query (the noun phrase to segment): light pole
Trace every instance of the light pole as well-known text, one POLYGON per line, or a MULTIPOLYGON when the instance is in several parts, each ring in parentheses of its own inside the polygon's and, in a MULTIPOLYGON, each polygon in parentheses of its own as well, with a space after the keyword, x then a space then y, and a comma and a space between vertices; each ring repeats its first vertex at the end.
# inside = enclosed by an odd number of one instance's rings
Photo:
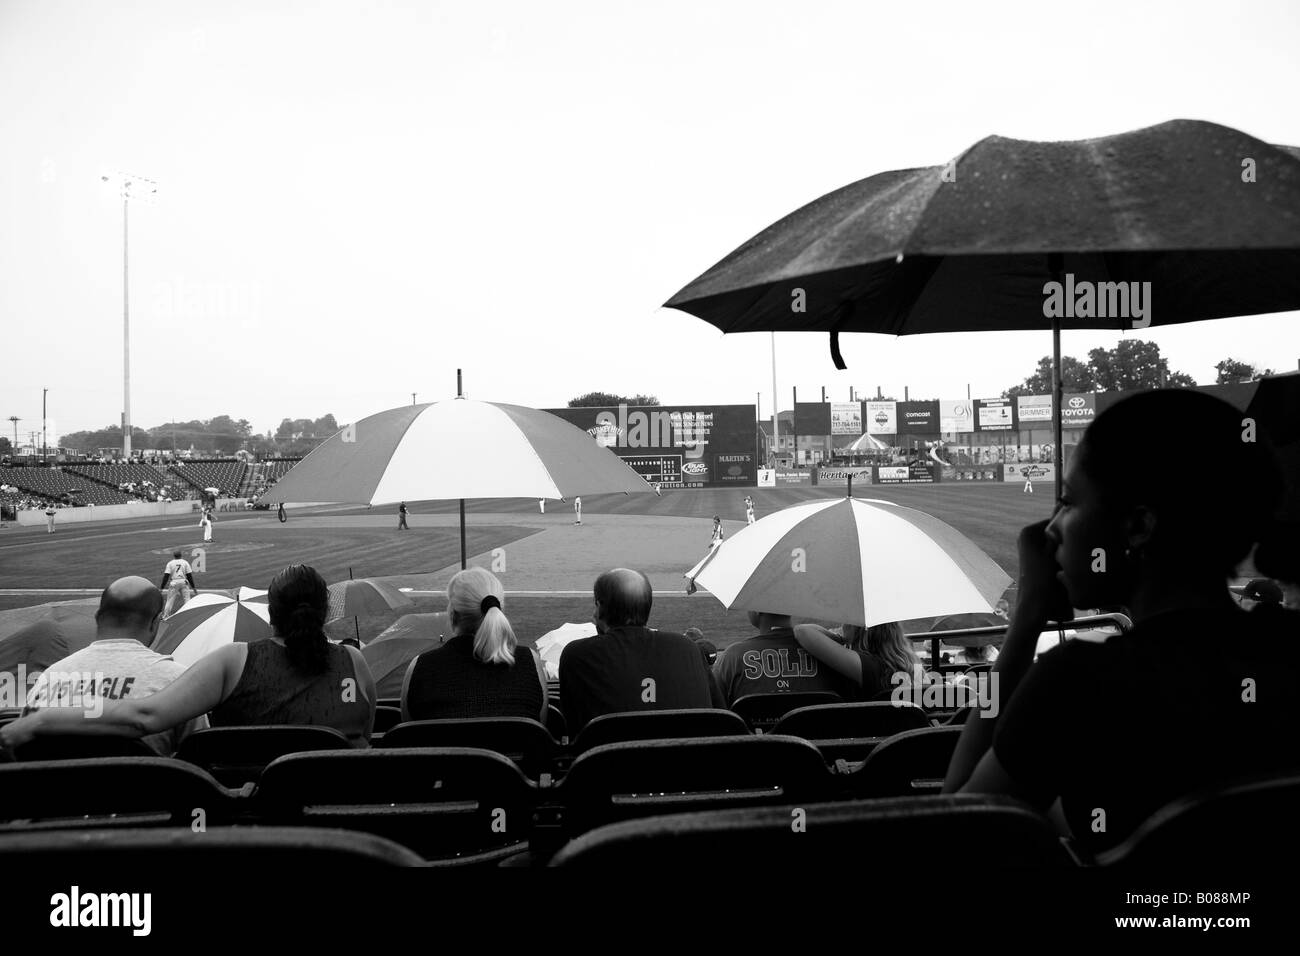
POLYGON ((157 183, 151 180, 122 173, 101 174, 101 181, 119 187, 123 204, 123 304, 124 326, 124 406, 122 423, 123 433, 123 458, 129 460, 131 455, 130 380, 129 317, 129 202, 133 199, 148 201, 157 195, 157 183))
POLYGON ((42 463, 45 464, 48 454, 46 432, 46 401, 48 393, 48 387, 43 390, 42 417, 42 463))
POLYGON ((776 463, 775 457, 778 453, 779 443, 779 401, 777 395, 777 381, 775 339, 775 332, 771 331, 772 372, 773 394, 773 452, 774 458, 773 467, 776 463))
POLYGON ((12 451, 14 455, 18 455, 18 434, 17 423, 21 420, 18 416, 12 415, 7 418, 12 424, 14 435, 13 446, 12 451))

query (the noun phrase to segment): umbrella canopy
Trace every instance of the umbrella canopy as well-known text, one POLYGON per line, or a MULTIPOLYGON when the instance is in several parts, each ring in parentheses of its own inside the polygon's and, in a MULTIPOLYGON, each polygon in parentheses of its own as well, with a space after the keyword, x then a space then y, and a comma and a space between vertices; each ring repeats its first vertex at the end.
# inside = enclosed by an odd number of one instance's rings
POLYGON ((357 617, 383 613, 400 608, 413 606, 411 599, 391 585, 370 579, 355 579, 338 582, 329 586, 330 605, 327 620, 331 621, 346 617, 357 617))
POLYGON ((402 636, 379 642, 372 642, 364 647, 361 652, 368 664, 376 685, 377 695, 382 698, 400 698, 405 675, 410 663, 416 656, 440 646, 437 637, 413 636, 402 636))
MULTIPOLYGON (((89 645, 96 637, 95 613, 99 604, 99 597, 88 600, 21 609, 0 614, 0 673, 10 673, 16 681, 19 666, 25 667, 30 675, 46 669, 52 664, 89 645)), ((15 688, 24 696, 27 688, 15 688)))
POLYGON ((358 421, 329 438, 284 476, 262 501, 270 503, 299 501, 377 504, 404 501, 485 498, 559 498, 610 492, 639 493, 647 491, 646 481, 612 452, 597 445, 587 433, 549 413, 521 406, 455 399, 449 401, 391 409, 358 421), (449 447, 465 465, 447 468, 449 447))
POLYGON ((1120 135, 1073 142, 1034 142, 991 136, 973 145, 949 165, 884 172, 829 193, 762 231, 665 302, 729 332, 808 330, 830 331, 832 358, 843 369, 836 336, 842 331, 901 335, 956 331, 1054 329, 1057 491, 1061 478, 1059 329, 1065 328, 1126 329, 1300 309, 1300 148, 1271 145, 1234 129, 1200 121, 1177 120, 1120 135), (1150 283, 1121 288, 1101 283, 1150 283), (1138 292, 1145 315, 1137 316, 1138 292))
POLYGON ((233 642, 250 642, 272 637, 268 604, 256 601, 244 602, 216 594, 201 594, 190 601, 179 611, 163 622, 153 648, 158 653, 169 654, 179 663, 187 667, 217 648, 233 642))
MULTIPOLYGON (((555 499, 602 493, 645 493, 651 486, 613 452, 599 446, 587 433, 552 414, 521 406, 458 399, 389 409, 349 425, 320 445, 281 479, 262 501, 267 503, 294 502, 389 504, 401 501, 510 498, 555 499), (463 464, 448 466, 449 447, 463 464)), ((465 567, 464 515, 461 511, 462 563, 465 567)))
POLYGON ((688 580, 707 589, 727 606, 866 626, 923 617, 992 610, 1012 579, 967 537, 933 516, 882 500, 844 498, 803 504, 776 512, 741 530, 687 573, 688 580))
POLYGON ((448 616, 445 612, 406 614, 364 647, 361 652, 369 665, 380 697, 399 697, 403 681, 409 662, 420 654, 439 647, 451 634, 448 616))
POLYGON ((214 495, 220 493, 221 489, 214 487, 208 487, 203 490, 214 495))
MULTIPOLYGON (((781 330, 862 331, 894 334, 1046 328, 1043 285, 1054 279, 1046 255, 1063 253, 1062 269, 1079 280, 1153 282, 1152 325, 1300 309, 1300 148, 1270 145, 1235 129, 1199 121, 1176 120, 1132 132, 1075 142, 1033 142, 990 135, 962 153, 951 165, 884 172, 829 193, 767 228, 677 293, 665 306, 690 312, 727 332, 781 330), (792 290, 804 289, 806 312, 792 310, 792 290), (1253 182, 1242 181, 1245 158, 1254 160, 1253 182)), ((1132 328, 1128 317, 1074 314, 1060 318, 1061 328, 1132 328)))
POLYGON ((583 623, 567 623, 543 635, 536 643, 536 649, 546 669, 548 679, 555 680, 559 678, 559 661, 565 647, 574 640, 595 636, 597 632, 595 624, 591 622, 583 623))

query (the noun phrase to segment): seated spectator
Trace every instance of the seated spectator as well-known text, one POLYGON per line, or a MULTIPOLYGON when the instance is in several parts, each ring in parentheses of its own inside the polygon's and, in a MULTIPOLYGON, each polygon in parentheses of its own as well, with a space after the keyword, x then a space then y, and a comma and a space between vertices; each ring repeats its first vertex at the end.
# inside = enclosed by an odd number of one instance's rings
POLYGON ((571 641, 562 651, 559 668, 561 705, 570 734, 576 734, 589 720, 607 713, 647 710, 721 707, 725 705, 696 645, 683 635, 653 630, 647 626, 653 597, 650 581, 638 571, 618 568, 599 575, 593 589, 597 636, 571 641))
MULTIPOLYGON (((71 706, 92 706, 90 699, 116 700, 149 697, 179 677, 187 669, 169 657, 148 649, 157 634, 163 610, 163 597, 159 590, 142 577, 125 577, 116 581, 103 591, 96 616, 96 640, 85 648, 53 663, 38 677, 28 694, 25 714, 46 707, 71 706)), ((207 726, 206 718, 199 716, 143 738, 145 744, 163 756, 172 756, 187 733, 207 726)))
MULTIPOLYGON (((715 664, 714 673, 728 707, 742 696, 763 693, 830 691, 848 699, 858 697, 858 691, 853 679, 821 663, 820 659, 802 648, 796 638, 788 615, 749 611, 749 621, 758 631, 757 636, 730 645, 715 664)), ((827 643, 834 644, 835 640, 823 631, 827 643)), ((841 652, 851 653, 840 647, 841 652)))
POLYGON ((702 630, 697 627, 690 627, 683 632, 684 636, 693 641, 699 649, 706 664, 711 667, 716 660, 718 652, 716 645, 706 639, 702 630))
POLYGON ((883 692, 889 692, 902 683, 908 683, 923 668, 911 642, 905 637, 900 622, 890 622, 868 628, 847 624, 842 627, 843 637, 815 624, 804 624, 793 628, 794 637, 799 646, 827 667, 852 681, 857 689, 855 696, 870 701, 883 692), (897 673, 907 674, 907 680, 896 682, 892 676, 897 673))
POLYGON ((944 789, 1010 795, 1046 811, 1058 798, 1074 838, 1087 851, 1115 846, 1165 803, 1194 791, 1248 775, 1295 772, 1300 762, 1294 742, 1300 718, 1300 669, 1294 655, 1294 628, 1277 626, 1278 616, 1244 613, 1232 600, 1226 583, 1254 545, 1272 542, 1283 483, 1276 461, 1263 442, 1242 442, 1241 411, 1204 393, 1181 389, 1138 393, 1105 409, 1088 428, 1070 463, 1055 517, 1023 528, 1019 541, 1020 575, 1016 608, 993 673, 999 676, 1000 713, 966 722, 944 789), (1234 462, 1232 469, 1133 469, 1132 450, 1148 440, 1152 421, 1196 421, 1205 460, 1234 462), (1135 628, 1099 643, 1072 640, 1033 659, 1040 633, 1047 620, 1068 620, 1070 608, 1113 607, 1124 606, 1135 628))
POLYGON ((953 663, 960 665, 970 665, 992 663, 997 660, 997 652, 991 643, 961 648, 955 656, 953 663))
POLYGON ((402 720, 489 717, 525 717, 544 721, 547 709, 547 680, 540 657, 527 646, 520 646, 502 605, 506 594, 499 580, 484 567, 465 569, 453 576, 448 586, 448 614, 454 636, 443 645, 414 658, 407 669, 401 696, 402 720))
POLYGON ((328 607, 328 585, 313 568, 296 564, 280 572, 270 585, 268 600, 273 637, 251 643, 231 643, 206 655, 164 688, 152 695, 107 702, 98 716, 79 707, 46 707, 0 728, 0 748, 11 749, 38 735, 74 733, 140 737, 161 732, 207 713, 213 727, 270 724, 315 724, 337 728, 355 747, 367 746, 374 720, 376 699, 373 679, 361 652, 329 643, 323 629, 328 607))

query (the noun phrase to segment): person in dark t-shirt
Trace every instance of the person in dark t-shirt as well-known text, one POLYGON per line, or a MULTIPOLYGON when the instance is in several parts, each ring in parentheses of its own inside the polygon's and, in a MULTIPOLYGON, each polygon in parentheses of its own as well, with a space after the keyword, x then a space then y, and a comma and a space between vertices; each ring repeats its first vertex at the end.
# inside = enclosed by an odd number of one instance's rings
POLYGON ((819 661, 851 681, 858 688, 857 697, 870 702, 883 692, 892 691, 903 684, 911 684, 923 668, 910 640, 905 637, 900 622, 889 622, 868 628, 849 624, 843 626, 843 638, 816 624, 803 624, 793 628, 795 639, 801 647, 819 661), (907 677, 894 678, 899 672, 907 677))
POLYGON ((644 574, 628 569, 617 569, 601 574, 593 587, 597 636, 573 641, 564 648, 559 665, 561 706, 570 734, 576 734, 589 720, 607 713, 647 710, 723 707, 722 699, 696 644, 684 635, 650 629, 647 624, 652 604, 652 587, 644 574))
POLYGON ((1258 774, 1294 773, 1300 766, 1300 669, 1293 651, 1298 615, 1246 613, 1234 605, 1227 582, 1257 542, 1262 553, 1277 531, 1273 518, 1284 488, 1276 459, 1263 441, 1242 441, 1242 412, 1209 394, 1178 389, 1140 393, 1117 403, 1095 418, 1072 457, 1054 518, 1025 527, 1019 537, 1020 579, 1015 613, 993 673, 1000 677, 1000 711, 967 720, 945 782, 945 790, 1009 795, 1045 811, 1057 800, 1080 848, 1094 853, 1116 846, 1161 807, 1192 792, 1258 774), (1207 459, 1234 463, 1215 471, 1132 468, 1131 450, 1141 445, 1153 421, 1196 421, 1207 459), (1034 659, 1039 634, 1046 622, 1069 620, 1071 608, 1124 606, 1135 628, 1101 643, 1071 641, 1034 659))
POLYGON ((714 665, 714 674, 729 707, 741 697, 753 694, 828 691, 850 700, 859 695, 853 681, 825 665, 801 647, 795 637, 789 616, 751 610, 748 618, 758 631, 757 636, 730 645, 714 665))

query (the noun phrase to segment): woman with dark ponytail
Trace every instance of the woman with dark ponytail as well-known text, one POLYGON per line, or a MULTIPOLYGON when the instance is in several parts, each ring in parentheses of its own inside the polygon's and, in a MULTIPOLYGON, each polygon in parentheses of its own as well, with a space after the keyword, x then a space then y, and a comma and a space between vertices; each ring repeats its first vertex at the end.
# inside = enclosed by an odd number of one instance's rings
POLYGON ((547 708, 547 684, 542 662, 529 647, 520 647, 504 609, 505 592, 499 580, 485 568, 478 567, 459 571, 448 584, 448 609, 453 636, 445 645, 416 657, 408 668, 402 691, 403 720, 505 716, 516 716, 544 720, 547 708))
POLYGON ((268 600, 273 637, 257 642, 228 644, 203 657, 164 689, 147 697, 104 702, 102 715, 82 708, 45 708, 3 727, 0 748, 11 749, 35 736, 74 733, 138 737, 158 733, 208 713, 211 726, 286 725, 322 725, 339 730, 355 747, 367 747, 374 721, 376 696, 372 674, 358 650, 329 643, 323 629, 328 609, 328 589, 322 577, 311 567, 296 564, 280 572, 270 585, 268 600))
POLYGON ((1255 561, 1265 573, 1280 573, 1281 549, 1276 521, 1284 489, 1277 459, 1236 407, 1191 388, 1143 392, 1120 401, 1098 415, 1076 447, 1053 518, 1024 528, 1019 539, 1020 576, 1017 606, 993 672, 997 709, 966 721, 944 789, 1008 795, 1047 811, 1058 798, 1069 829, 1082 849, 1101 852, 1121 842, 1162 806, 1189 793, 1245 776, 1293 773, 1300 765, 1295 739, 1300 722, 1300 670, 1294 654, 1297 614, 1244 612, 1231 597, 1229 583, 1258 545, 1255 561), (1067 620, 1073 608, 1121 606, 1134 623, 1133 630, 1098 643, 1070 641, 1034 659, 1038 638, 1048 621, 1067 620), (1196 435, 1197 458, 1154 458, 1147 452, 1153 430, 1189 429, 1196 435))

